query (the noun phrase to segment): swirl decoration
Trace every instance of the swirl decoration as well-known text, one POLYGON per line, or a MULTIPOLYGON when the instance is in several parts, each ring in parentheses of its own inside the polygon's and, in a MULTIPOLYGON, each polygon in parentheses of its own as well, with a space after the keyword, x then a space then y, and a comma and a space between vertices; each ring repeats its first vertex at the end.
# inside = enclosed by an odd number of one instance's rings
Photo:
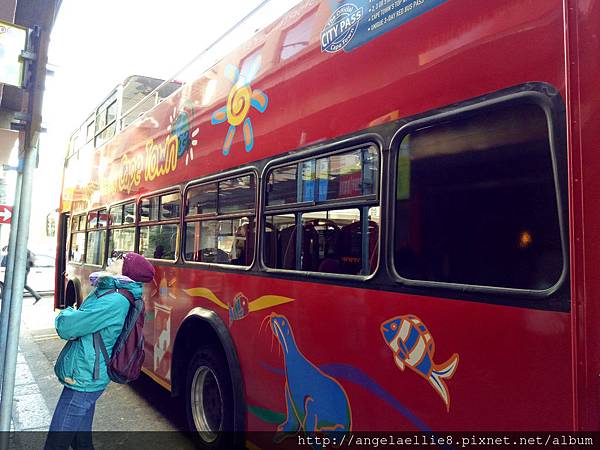
POLYGON ((252 92, 249 86, 245 85, 237 87, 237 84, 231 91, 228 98, 227 107, 227 119, 230 125, 235 126, 239 126, 245 118, 250 108, 252 92))
POLYGON ((228 122, 230 126, 225 138, 223 146, 223 154, 228 155, 233 144, 236 128, 241 125, 243 129, 243 138, 246 152, 250 152, 254 145, 254 139, 252 123, 248 116, 251 106, 262 114, 268 106, 268 98, 265 93, 257 89, 252 89, 251 82, 259 71, 261 59, 260 55, 256 55, 250 63, 244 66, 244 72, 240 74, 240 70, 236 66, 228 65, 225 71, 226 76, 233 84, 228 97, 226 105, 213 112, 211 122, 213 125, 228 122))

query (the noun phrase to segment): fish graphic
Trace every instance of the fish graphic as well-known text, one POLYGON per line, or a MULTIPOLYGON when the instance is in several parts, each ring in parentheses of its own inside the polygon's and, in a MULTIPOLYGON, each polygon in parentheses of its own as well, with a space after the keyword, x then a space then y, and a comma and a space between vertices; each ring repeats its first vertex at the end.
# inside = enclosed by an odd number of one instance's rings
POLYGON ((235 320, 239 320, 244 318, 248 315, 249 311, 249 304, 248 299, 242 292, 236 294, 233 300, 232 305, 230 305, 228 309, 229 313, 229 320, 230 326, 235 320))
POLYGON ((434 363, 435 344, 433 338, 425 325, 417 316, 411 315, 398 316, 388 320, 381 325, 381 331, 384 339, 394 354, 394 359, 398 367, 402 370, 407 366, 426 380, 435 390, 439 394, 446 405, 448 412, 450 408, 450 394, 445 381, 451 379, 455 372, 459 361, 459 355, 455 353, 444 363, 440 365, 434 363))

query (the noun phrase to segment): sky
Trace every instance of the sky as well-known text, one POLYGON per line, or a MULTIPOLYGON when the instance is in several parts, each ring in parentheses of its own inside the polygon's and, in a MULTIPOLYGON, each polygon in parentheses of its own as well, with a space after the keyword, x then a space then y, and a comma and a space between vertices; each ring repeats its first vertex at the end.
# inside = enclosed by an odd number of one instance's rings
MULTIPOLYGON (((117 85, 130 75, 136 74, 168 79, 249 12, 264 0, 230 0, 218 2, 202 0, 81 0, 63 0, 51 36, 49 52, 49 64, 55 73, 47 79, 43 105, 43 123, 48 131, 40 139, 40 163, 34 179, 33 204, 29 247, 42 253, 54 252, 55 239, 44 238, 46 215, 58 207, 63 162, 69 136, 79 126, 110 92, 117 85)), ((266 15, 271 8, 286 9, 299 0, 272 0, 260 13, 266 15)))

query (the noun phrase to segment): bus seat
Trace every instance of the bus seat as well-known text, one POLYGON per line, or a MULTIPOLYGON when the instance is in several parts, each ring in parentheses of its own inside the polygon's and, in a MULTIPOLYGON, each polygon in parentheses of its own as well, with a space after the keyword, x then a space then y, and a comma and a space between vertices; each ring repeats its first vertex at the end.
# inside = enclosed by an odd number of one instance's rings
POLYGON ((312 223, 308 222, 303 225, 302 260, 302 270, 309 271, 317 271, 319 266, 319 234, 312 223))
POLYGON ((292 225, 279 231, 278 246, 281 258, 277 261, 281 263, 277 265, 278 268, 289 269, 295 269, 296 253, 296 225, 292 225))
MULTIPOLYGON (((360 274, 362 269, 362 251, 361 230, 362 226, 360 220, 344 226, 340 231, 339 245, 341 258, 342 273, 351 274, 360 274)), ((370 268, 370 272, 372 272, 377 262, 378 252, 378 233, 379 227, 377 223, 373 221, 369 221, 368 225, 369 229, 369 248, 368 252, 370 268)))
POLYGON ((317 272, 332 273, 343 273, 342 270, 341 263, 339 259, 330 258, 326 258, 321 261, 317 272))
POLYGON ((279 231, 270 223, 265 223, 264 244, 264 261, 267 267, 277 268, 280 261, 278 241, 279 239, 279 231))
MULTIPOLYGON (((318 238, 318 234, 314 227, 309 222, 303 226, 302 253, 302 261, 301 270, 312 271, 316 271, 318 267, 319 257, 318 249, 319 243, 318 238)), ((282 264, 280 268, 296 270, 296 226, 292 225, 280 231, 280 239, 279 244, 282 254, 282 264)))

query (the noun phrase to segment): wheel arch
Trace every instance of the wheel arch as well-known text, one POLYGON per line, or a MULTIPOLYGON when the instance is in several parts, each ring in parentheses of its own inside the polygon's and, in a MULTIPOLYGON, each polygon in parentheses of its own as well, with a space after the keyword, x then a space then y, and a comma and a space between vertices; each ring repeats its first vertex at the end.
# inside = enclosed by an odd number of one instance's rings
POLYGON ((173 346, 171 390, 173 396, 180 396, 185 389, 186 368, 189 360, 200 343, 218 346, 225 357, 231 380, 232 387, 234 414, 234 430, 242 431, 246 429, 246 415, 245 392, 241 368, 236 348, 230 333, 222 319, 213 311, 202 308, 196 307, 187 314, 178 330, 173 346))

